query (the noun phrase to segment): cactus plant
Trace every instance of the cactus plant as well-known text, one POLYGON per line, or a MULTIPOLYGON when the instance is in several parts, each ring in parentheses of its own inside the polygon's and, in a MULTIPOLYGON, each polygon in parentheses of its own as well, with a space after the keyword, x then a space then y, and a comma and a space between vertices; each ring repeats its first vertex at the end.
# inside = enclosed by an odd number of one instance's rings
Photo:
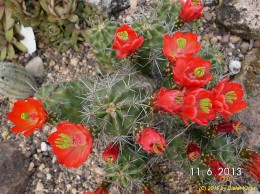
POLYGON ((1 63, 0 64, 0 93, 4 95, 5 96, 17 99, 24 99, 29 97, 33 95, 34 94, 37 87, 36 82, 32 75, 31 75, 23 68, 16 65, 9 63, 3 62, 1 63))
POLYGON ((141 103, 145 103, 146 97, 153 92, 154 88, 153 84, 149 83, 151 80, 138 74, 134 74, 130 76, 116 75, 113 78, 109 76, 107 79, 97 82, 83 81, 82 82, 78 81, 55 85, 51 84, 44 87, 36 93, 36 97, 42 100, 46 107, 59 115, 62 119, 68 119, 72 122, 80 122, 82 121, 95 126, 99 129, 104 129, 107 133, 115 135, 127 135, 129 131, 131 131, 136 124, 142 121, 150 115, 145 115, 145 106, 141 103))

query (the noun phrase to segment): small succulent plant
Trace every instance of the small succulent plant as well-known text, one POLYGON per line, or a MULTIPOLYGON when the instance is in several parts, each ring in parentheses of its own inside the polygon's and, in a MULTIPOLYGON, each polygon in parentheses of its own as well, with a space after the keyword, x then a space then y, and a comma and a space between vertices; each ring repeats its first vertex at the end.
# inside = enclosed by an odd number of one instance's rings
POLYGON ((2 61, 5 59, 10 59, 14 58, 15 54, 15 48, 16 48, 23 52, 27 51, 27 48, 19 41, 23 39, 23 37, 20 33, 21 26, 15 22, 16 21, 12 18, 12 14, 11 9, 9 9, 7 4, 4 0, 0 1, 1 8, 0 13, 0 61, 2 61))

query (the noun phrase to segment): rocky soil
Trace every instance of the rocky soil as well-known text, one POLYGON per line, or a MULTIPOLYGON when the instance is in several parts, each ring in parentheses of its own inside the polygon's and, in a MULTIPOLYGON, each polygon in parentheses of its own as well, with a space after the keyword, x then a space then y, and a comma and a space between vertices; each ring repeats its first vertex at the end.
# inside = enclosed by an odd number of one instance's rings
MULTIPOLYGON (((12 142, 16 148, 20 150, 25 157, 23 166, 27 169, 30 176, 25 193, 29 194, 32 193, 40 194, 45 193, 70 193, 74 194, 92 190, 101 184, 105 174, 103 167, 103 163, 100 158, 105 145, 104 142, 96 142, 100 146, 94 146, 93 152, 83 166, 77 169, 68 169, 58 164, 57 159, 53 154, 47 140, 48 135, 55 130, 55 125, 45 124, 42 130, 36 132, 28 138, 21 135, 11 134, 9 131, 12 125, 5 117, 12 108, 13 100, 8 98, 0 97, 0 142, 12 142)), ((47 48, 42 43, 34 56, 24 55, 18 56, 12 61, 17 64, 24 66, 32 59, 37 56, 41 58, 43 62, 38 61, 36 65, 27 67, 29 70, 39 76, 37 79, 39 85, 49 82, 56 82, 73 80, 80 78, 96 76, 100 74, 100 66, 95 59, 92 49, 85 42, 79 46, 79 50, 71 49, 64 53, 60 53, 54 48, 47 48)), ((252 73, 259 77, 259 58, 260 40, 246 40, 234 35, 216 23, 216 7, 204 7, 204 16, 197 32, 201 41, 209 41, 213 47, 221 51, 225 59, 226 65, 223 76, 233 75, 245 67, 249 68, 255 68, 252 73), (252 67, 246 60, 248 55, 252 57, 258 55, 258 59, 254 63, 258 67, 252 67), (233 60, 243 62, 242 67, 229 65, 233 60)), ((158 165, 160 170, 165 176, 167 181, 158 181, 155 186, 157 192, 161 194, 180 193, 191 193, 192 189, 190 185, 190 180, 188 175, 183 173, 177 165, 173 162, 162 158, 158 165)), ((130 23, 134 20, 143 16, 143 14, 149 15, 149 9, 153 9, 155 3, 150 0, 138 1, 137 7, 133 7, 121 12, 114 18, 124 23, 130 23)), ((249 120, 242 114, 238 115, 249 129, 252 136, 259 135, 259 130, 253 129, 250 122, 254 122, 256 126, 260 126, 259 119, 259 112, 255 111, 253 116, 258 119, 249 120)), ((249 103, 260 105, 257 99, 259 95, 250 95, 249 103)), ((247 143, 256 149, 259 149, 259 142, 247 140, 247 143)), ((248 84, 258 87, 259 81, 258 77, 248 84)), ((118 188, 112 187, 110 193, 114 194, 119 193, 118 188)), ((247 177, 247 180, 256 186, 256 182, 247 177)), ((239 80, 244 84, 244 77, 239 80)), ((245 114, 251 114, 249 109, 245 114)))

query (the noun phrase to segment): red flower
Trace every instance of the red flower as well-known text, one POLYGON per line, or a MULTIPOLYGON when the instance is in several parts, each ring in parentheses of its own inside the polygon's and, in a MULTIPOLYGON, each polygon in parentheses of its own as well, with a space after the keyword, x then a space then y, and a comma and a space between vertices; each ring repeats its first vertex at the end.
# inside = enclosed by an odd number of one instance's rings
POLYGON ((257 153, 257 152, 245 149, 241 151, 240 156, 244 159, 244 163, 243 164, 245 168, 250 174, 252 177, 260 182, 260 154, 257 153))
POLYGON ((227 168, 222 162, 222 161, 216 158, 213 158, 211 157, 206 159, 205 163, 211 171, 214 176, 220 181, 222 182, 226 182, 232 179, 234 177, 231 174, 225 175, 223 172, 224 169, 227 168))
POLYGON ((114 38, 114 43, 112 47, 113 49, 117 50, 117 57, 119 58, 123 58, 127 56, 127 55, 131 55, 133 53, 142 45, 144 41, 144 36, 138 37, 138 34, 129 26, 125 24, 124 23, 121 27, 116 30, 116 34, 114 38))
POLYGON ((177 65, 173 67, 173 75, 174 73, 173 79, 175 82, 181 86, 189 88, 199 88, 203 86, 209 82, 212 78, 212 73, 208 73, 211 67, 210 61, 206 60, 203 60, 199 57, 194 57, 196 58, 192 58, 188 59, 184 58, 177 59, 176 64, 177 65))
POLYGON ((188 159, 194 161, 198 159, 200 157, 201 153, 200 149, 198 144, 194 143, 189 143, 186 148, 187 155, 188 159))
POLYGON ((99 187, 93 192, 84 192, 84 194, 108 194, 107 189, 103 187, 99 187))
POLYGON ((137 142, 141 145, 143 149, 151 153, 152 154, 157 154, 161 153, 165 150, 166 146, 166 142, 165 138, 161 135, 155 130, 151 128, 144 128, 139 134, 138 139, 137 137, 137 142))
POLYGON ((117 161, 119 154, 119 145, 120 144, 116 143, 113 142, 109 144, 105 149, 102 155, 103 160, 108 163, 113 163, 117 161))
POLYGON ((242 127, 240 122, 230 121, 226 122, 224 122, 219 124, 214 127, 214 131, 218 134, 219 133, 237 132, 239 132, 240 131, 242 127))
POLYGON ((240 111, 246 107, 247 103, 244 101, 242 101, 243 94, 243 90, 241 85, 237 83, 233 82, 228 82, 229 78, 225 78, 219 83, 213 91, 215 94, 215 99, 213 103, 214 108, 223 118, 227 119, 232 115, 240 111))
POLYGON ((143 194, 155 194, 150 187, 145 187, 144 190, 143 194))
POLYGON ((166 89, 162 87, 156 94, 153 101, 153 106, 156 111, 160 111, 167 112, 171 114, 175 114, 181 110, 183 101, 183 94, 181 91, 175 90, 166 90, 166 89))
POLYGON ((18 101, 14 103, 14 107, 12 111, 8 114, 7 118, 15 124, 15 126, 11 129, 13 133, 17 133, 24 132, 24 135, 27 136, 31 135, 34 131, 36 129, 41 129, 45 121, 46 121, 47 115, 44 109, 44 107, 41 101, 40 100, 36 100, 32 98, 28 98, 27 100, 18 100, 18 101))
POLYGON ((202 11, 204 6, 203 5, 201 1, 202 0, 189 0, 183 1, 185 0, 180 0, 182 8, 180 12, 180 17, 183 21, 187 22, 191 22, 203 16, 202 11))
POLYGON ((54 154, 57 155, 60 164, 64 164, 68 168, 72 167, 76 168, 80 166, 87 160, 88 156, 92 150, 92 147, 93 141, 90 133, 83 125, 79 124, 75 124, 68 122, 62 122, 64 123, 60 123, 57 127, 57 131, 51 134, 48 138, 49 143, 52 145, 54 154))
POLYGON ((187 93, 184 97, 184 99, 182 111, 180 114, 185 124, 188 125, 188 123, 185 118, 187 118, 201 125, 207 125, 209 121, 216 119, 216 115, 215 111, 212 106, 213 100, 215 95, 211 92, 201 88, 190 91, 187 91, 187 93))
POLYGON ((164 37, 164 45, 162 51, 163 54, 169 59, 171 63, 176 63, 174 62, 178 59, 176 58, 189 58, 193 56, 197 53, 198 53, 201 47, 201 46, 198 42, 198 36, 189 32, 188 32, 184 34, 181 32, 179 31, 172 35, 172 37, 168 34, 167 33, 164 37))

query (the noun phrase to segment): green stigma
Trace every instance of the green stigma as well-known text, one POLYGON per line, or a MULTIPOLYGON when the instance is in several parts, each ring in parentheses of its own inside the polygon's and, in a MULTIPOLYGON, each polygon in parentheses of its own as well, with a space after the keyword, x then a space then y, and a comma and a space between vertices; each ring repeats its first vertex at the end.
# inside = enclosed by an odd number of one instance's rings
POLYGON ((234 100, 237 100, 237 97, 235 92, 233 91, 229 91, 231 92, 227 92, 225 96, 227 102, 231 104, 232 104, 234 100))
POLYGON ((30 114, 26 113, 22 113, 21 116, 22 119, 25 120, 29 120, 30 118, 30 114))
POLYGON ((177 94, 175 98, 175 103, 178 104, 182 104, 183 102, 183 94, 177 94))
POLYGON ((118 32, 117 34, 118 38, 124 41, 125 41, 129 39, 127 31, 122 31, 124 32, 118 32))
POLYGON ((211 112, 210 111, 209 107, 212 107, 211 100, 209 98, 205 98, 201 100, 200 99, 199 106, 203 112, 207 113, 211 112))
POLYGON ((185 47, 187 42, 186 43, 186 39, 182 38, 178 38, 180 39, 177 39, 177 44, 180 48, 184 48, 185 47))
POLYGON ((57 138, 55 142, 55 143, 58 148, 65 149, 70 148, 73 143, 71 139, 68 135, 64 134, 59 134, 60 138, 57 138))
POLYGON ((205 68, 203 67, 197 67, 199 68, 195 68, 194 71, 195 76, 199 78, 203 76, 204 76, 205 72, 205 68))

